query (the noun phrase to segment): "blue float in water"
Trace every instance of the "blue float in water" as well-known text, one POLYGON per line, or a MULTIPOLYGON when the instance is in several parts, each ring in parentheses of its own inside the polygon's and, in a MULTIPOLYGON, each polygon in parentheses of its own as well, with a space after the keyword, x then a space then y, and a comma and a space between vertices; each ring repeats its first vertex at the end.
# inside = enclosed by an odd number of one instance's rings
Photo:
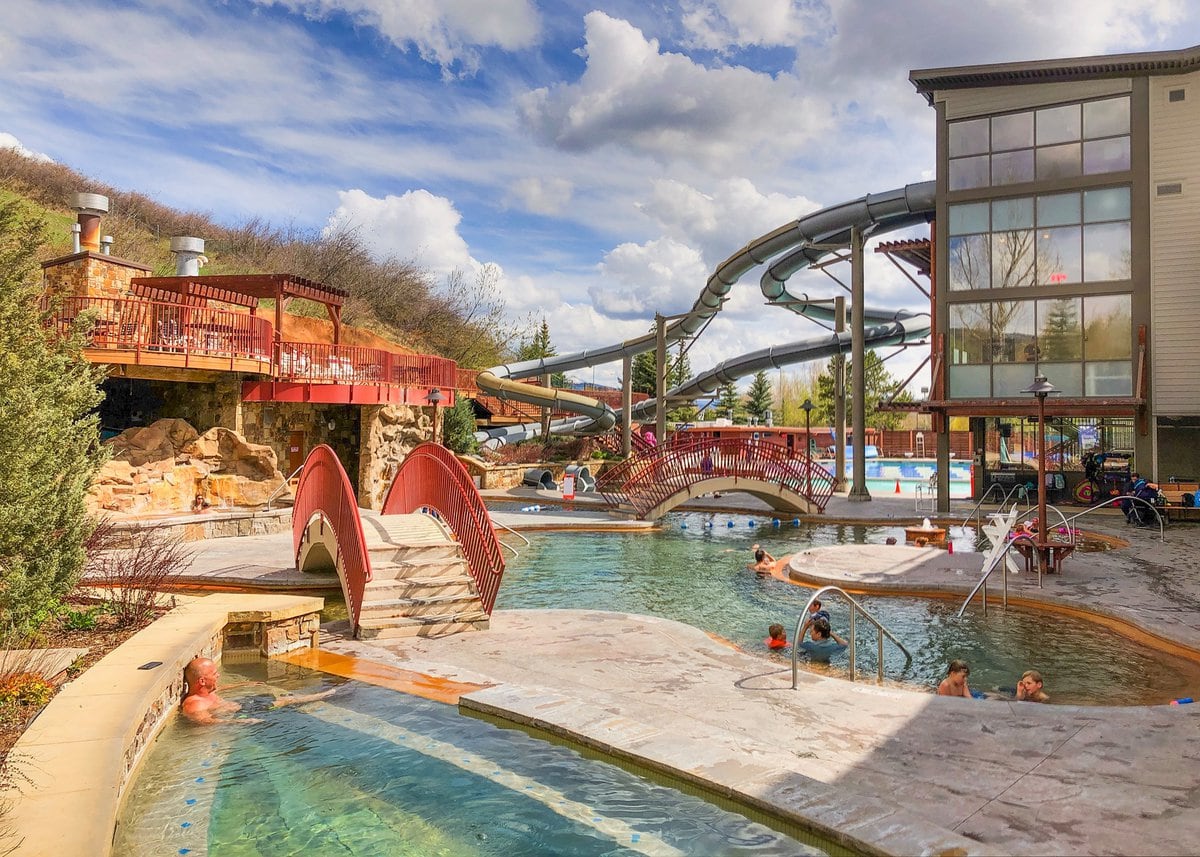
POLYGON ((774 527, 778 527, 781 525, 781 521, 777 518, 773 518, 772 521, 772 526, 774 527))
POLYGON ((752 520, 750 520, 747 525, 747 526, 752 528, 756 526, 756 521, 752 520))
POLYGON ((686 522, 682 522, 680 526, 680 529, 687 529, 688 527, 686 522))
POLYGON ((795 526, 799 526, 800 524, 800 520, 798 517, 792 519, 792 525, 795 526))
POLYGON ((704 526, 707 528, 713 528, 713 525, 714 526, 712 521, 707 521, 704 526))
POLYGON ((735 525, 733 521, 729 521, 728 523, 727 521, 727 527, 732 529, 735 525))

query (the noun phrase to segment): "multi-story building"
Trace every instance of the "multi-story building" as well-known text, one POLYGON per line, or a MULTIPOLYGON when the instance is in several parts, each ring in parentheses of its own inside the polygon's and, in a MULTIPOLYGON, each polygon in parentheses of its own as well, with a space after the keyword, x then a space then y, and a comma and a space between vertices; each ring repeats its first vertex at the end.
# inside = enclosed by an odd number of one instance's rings
POLYGON ((929 406, 936 418, 969 417, 977 450, 998 450, 978 462, 986 477, 1004 460, 1016 434, 1035 431, 1033 397, 1023 391, 1041 373, 1061 392, 1047 401, 1051 468, 1069 457, 1052 453, 1070 446, 1076 463, 1082 450, 1132 452, 1135 468, 1160 480, 1200 476, 1200 207, 1200 46, 1179 51, 917 70, 909 78, 937 112, 937 197, 934 239, 934 380, 929 406))

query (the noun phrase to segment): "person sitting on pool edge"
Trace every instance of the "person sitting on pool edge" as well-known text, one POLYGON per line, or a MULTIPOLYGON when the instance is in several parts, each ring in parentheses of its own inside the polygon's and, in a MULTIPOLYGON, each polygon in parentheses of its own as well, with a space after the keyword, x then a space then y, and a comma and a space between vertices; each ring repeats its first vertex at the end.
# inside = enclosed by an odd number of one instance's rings
POLYGON ((809 606, 809 613, 800 629, 799 638, 802 642, 808 634, 816 620, 824 618, 827 623, 831 621, 830 614, 822 608, 822 602, 818 599, 814 599, 809 606))
POLYGON ((774 623, 769 626, 768 630, 769 636, 764 641, 769 649, 776 650, 786 648, 789 644, 786 637, 786 632, 784 626, 779 623, 774 623))
POLYGON ((942 680, 937 689, 937 695, 952 696, 970 698, 974 698, 967 684, 967 678, 970 672, 970 668, 966 661, 955 659, 949 663, 946 677, 942 680))
MULTIPOLYGON (((217 665, 211 658, 197 657, 188 663, 184 670, 185 694, 181 706, 181 714, 191 722, 203 725, 225 722, 256 723, 261 721, 251 718, 240 718, 236 720, 218 715, 231 715, 241 710, 241 704, 221 698, 216 692, 218 681, 217 665)), ((273 708, 316 701, 331 696, 335 688, 319 693, 299 696, 293 695, 276 697, 270 707, 273 708)))
POLYGON ((1027 701, 1043 703, 1049 701, 1049 697, 1043 690, 1043 678, 1038 670, 1027 670, 1022 676, 1016 687, 1016 700, 1021 701, 1027 701))
POLYGON ((754 554, 755 563, 746 567, 760 575, 770 574, 773 571, 776 561, 774 557, 764 550, 760 548, 759 544, 754 544, 752 547, 754 554))
POLYGON ((808 654, 810 660, 816 662, 828 662, 832 654, 844 651, 847 647, 846 641, 831 630, 828 619, 823 617, 812 621, 812 640, 802 641, 797 645, 797 649, 808 654))

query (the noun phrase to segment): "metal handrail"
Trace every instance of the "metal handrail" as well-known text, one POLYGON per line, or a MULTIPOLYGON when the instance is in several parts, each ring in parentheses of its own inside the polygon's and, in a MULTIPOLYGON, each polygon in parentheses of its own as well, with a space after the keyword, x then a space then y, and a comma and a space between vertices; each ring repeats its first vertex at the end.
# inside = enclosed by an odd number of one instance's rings
MULTIPOLYGON (((499 527, 516 536, 522 540, 527 546, 531 546, 529 539, 519 532, 501 522, 497 521, 493 518, 492 520, 493 526, 499 527)), ((514 559, 519 558, 520 554, 515 548, 502 541, 498 541, 500 545, 512 551, 514 559)))
MULTIPOLYGON (((994 482, 986 490, 978 502, 970 511, 962 524, 963 527, 967 527, 971 519, 975 517, 983 504, 991 493, 993 489, 1004 489, 1000 483, 994 482)), ((1014 493, 1020 492, 1026 490, 1024 485, 1012 485, 998 503, 998 508, 1003 508, 1009 501, 1014 493)))
MULTIPOLYGON (((1004 607, 1008 606, 1007 598, 1008 590, 1008 572, 1006 559, 1008 553, 1018 541, 1027 540, 1033 543, 1036 547, 1037 542, 1029 533, 1022 533, 1007 541, 1003 550, 997 551, 990 563, 984 570, 980 580, 966 598, 957 614, 957 618, 962 618, 966 608, 981 589, 984 614, 986 617, 987 611, 987 580, 998 564, 1003 566, 1002 578, 1003 588, 1002 602, 1004 607)), ((1038 586, 1042 587, 1042 566, 1040 554, 1035 551, 1033 553, 1038 574, 1038 586)))
POLYGON ((1086 514, 1106 507, 1119 500, 1127 499, 1147 505, 1154 512, 1160 527, 1160 540, 1165 543, 1165 524, 1164 519, 1157 506, 1148 500, 1132 495, 1121 495, 1110 497, 1099 503, 1072 516, 1063 522, 1070 528, 1070 523, 1086 514))
POLYGON ((491 517, 471 477, 453 453, 438 443, 423 443, 412 450, 401 464, 383 502, 381 515, 408 513, 421 508, 433 508, 452 531, 459 543, 485 612, 491 614, 505 566, 499 540, 496 536, 491 517))
POLYGON ((355 493, 349 479, 336 454, 329 446, 322 444, 310 451, 297 490, 292 519, 294 555, 298 568, 301 550, 310 524, 318 519, 332 528, 337 544, 336 564, 354 631, 358 631, 365 585, 372 579, 369 553, 367 549, 355 493))
POLYGON ((819 589, 811 596, 798 618, 793 640, 791 664, 792 668, 792 690, 798 687, 798 657, 801 629, 810 612, 813 603, 826 593, 835 592, 843 596, 851 605, 848 638, 849 643, 850 677, 852 681, 856 680, 856 656, 855 623, 856 613, 860 612, 879 631, 877 668, 879 680, 883 680, 883 645, 885 636, 906 655, 906 668, 912 663, 912 656, 905 646, 899 642, 891 632, 862 605, 848 593, 838 586, 829 585, 819 589))
POLYGON ((288 486, 293 478, 294 478, 305 468, 303 463, 295 469, 272 493, 268 498, 265 504, 263 511, 269 511, 273 500, 283 492, 288 486))

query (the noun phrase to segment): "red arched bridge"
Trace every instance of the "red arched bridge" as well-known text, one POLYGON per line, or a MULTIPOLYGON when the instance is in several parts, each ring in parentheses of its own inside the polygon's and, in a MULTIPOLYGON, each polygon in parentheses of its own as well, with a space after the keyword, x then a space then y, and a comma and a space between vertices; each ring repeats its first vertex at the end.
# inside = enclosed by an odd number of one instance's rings
POLYGON ((307 456, 298 487, 293 512, 293 535, 297 569, 307 572, 337 572, 356 637, 433 636, 487 626, 505 565, 487 510, 472 480, 452 453, 440 445, 428 443, 416 447, 402 462, 387 493, 380 514, 359 508, 352 484, 333 450, 320 445, 307 456))
POLYGON ((833 493, 834 483, 831 473, 802 453, 791 453, 777 444, 749 438, 686 438, 652 448, 602 473, 597 488, 611 506, 633 512, 639 519, 656 519, 688 500, 710 492, 740 491, 759 497, 778 511, 810 513, 822 512, 833 493))

